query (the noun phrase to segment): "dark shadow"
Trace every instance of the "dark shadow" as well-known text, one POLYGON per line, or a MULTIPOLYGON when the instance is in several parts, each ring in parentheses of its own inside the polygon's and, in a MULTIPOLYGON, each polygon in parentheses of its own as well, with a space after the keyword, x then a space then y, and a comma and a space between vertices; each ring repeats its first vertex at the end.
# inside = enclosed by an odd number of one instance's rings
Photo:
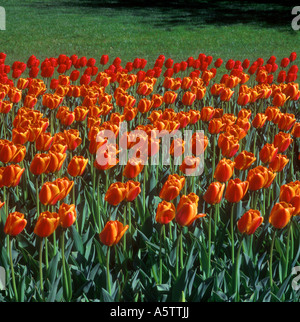
POLYGON ((185 24, 197 27, 210 24, 215 25, 250 24, 254 24, 263 27, 279 28, 286 27, 290 29, 291 23, 294 16, 291 13, 293 7, 297 5, 297 1, 290 1, 286 2, 280 1, 234 1, 227 1, 179 0, 170 2, 164 1, 156 1, 134 0, 128 1, 108 0, 84 0, 82 1, 59 1, 37 2, 41 7, 56 5, 56 6, 79 7, 83 7, 92 9, 109 8, 119 10, 129 9, 134 11, 134 14, 141 17, 145 17, 144 21, 152 26, 163 27, 170 27, 185 24))

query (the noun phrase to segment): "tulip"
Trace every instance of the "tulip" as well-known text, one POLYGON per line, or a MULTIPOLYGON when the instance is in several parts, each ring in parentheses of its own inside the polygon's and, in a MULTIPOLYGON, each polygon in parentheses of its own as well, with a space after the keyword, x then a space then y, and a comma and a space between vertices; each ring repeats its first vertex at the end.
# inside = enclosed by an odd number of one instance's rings
POLYGON ((253 127, 258 128, 262 128, 267 120, 267 116, 263 113, 257 113, 254 118, 252 122, 253 127))
POLYGON ((223 159, 219 161, 216 167, 214 174, 214 178, 218 181, 224 183, 222 182, 226 182, 232 177, 234 170, 235 162, 229 159, 223 158, 223 159))
POLYGON ((242 182, 239 178, 235 178, 237 179, 231 179, 228 183, 228 185, 225 192, 225 196, 224 196, 226 200, 232 203, 237 203, 244 198, 244 197, 248 190, 249 186, 249 182, 247 181, 242 182))
POLYGON ((3 169, 0 171, 1 175, 0 176, 0 187, 4 187, 2 186, 9 187, 15 187, 19 184, 22 175, 25 170, 25 168, 22 168, 18 165, 10 165, 0 169, 3 169))
POLYGON ((189 156, 185 157, 182 163, 179 168, 185 175, 192 175, 196 172, 197 172, 200 165, 200 159, 201 158, 192 156, 189 156))
POLYGON ((290 145, 293 141, 293 140, 290 133, 280 132, 279 133, 275 135, 273 143, 276 148, 278 148, 278 152, 285 152, 290 145))
POLYGON ((104 245, 108 246, 112 246, 117 244, 120 240, 129 227, 128 225, 124 226, 123 225, 122 223, 116 220, 114 221, 108 221, 105 226, 104 228, 99 235, 101 241, 104 245))
POLYGON ((275 144, 266 143, 260 151, 259 154, 260 160, 264 163, 269 163, 273 161, 276 157, 277 156, 278 148, 273 145, 275 144))
POLYGON ((206 216, 206 214, 202 214, 202 213, 198 214, 198 204, 199 198, 195 193, 191 193, 188 195, 184 195, 181 197, 176 209, 176 213, 175 218, 176 222, 181 226, 189 226, 198 218, 206 216))
POLYGON ((81 176, 86 168, 87 165, 89 160, 88 159, 83 157, 84 156, 74 156, 68 165, 68 166, 67 170, 69 175, 74 177, 81 176))
POLYGON ((249 182, 249 190, 254 191, 264 188, 268 188, 271 184, 276 176, 276 173, 275 173, 271 170, 263 166, 258 166, 254 168, 249 170, 247 177, 247 181, 249 182))
POLYGON ((58 213, 46 211, 47 212, 42 212, 39 216, 34 228, 34 233, 38 236, 42 238, 48 237, 52 234, 53 234, 57 227, 58 227, 60 219, 58 213))
POLYGON ((137 177, 140 174, 144 167, 143 160, 135 157, 133 157, 129 159, 123 171, 123 176, 128 177, 126 178, 130 179, 137 177))
POLYGON ((175 207, 173 203, 163 200, 163 201, 159 203, 157 208, 155 220, 159 223, 162 224, 167 224, 171 222, 175 217, 175 213, 176 213, 175 207))
POLYGON ((269 221, 272 226, 277 229, 281 229, 285 227, 288 223, 295 210, 295 208, 290 204, 286 202, 279 202, 274 205, 272 209, 269 217, 269 221))
POLYGON ((59 222, 60 226, 66 229, 73 225, 73 224, 75 221, 77 216, 76 213, 76 209, 74 204, 69 205, 64 203, 62 203, 59 208, 58 214, 59 216, 59 222))
POLYGON ((300 181, 294 181, 296 182, 291 182, 283 185, 280 187, 279 200, 280 202, 283 201, 290 203, 294 196, 295 197, 296 195, 300 195, 300 181))
POLYGON ((112 183, 109 187, 105 195, 105 201, 106 201, 111 205, 115 206, 122 202, 125 199, 127 191, 127 187, 125 183, 119 182, 115 182, 117 183, 112 183))
POLYGON ((296 122, 296 119, 294 114, 284 113, 280 113, 278 117, 278 121, 277 126, 278 124, 278 129, 282 131, 288 131, 293 127, 296 122))
POLYGON ((215 112, 214 108, 210 106, 207 106, 202 108, 200 114, 201 112, 200 116, 201 114, 201 120, 205 122, 210 122, 210 121, 213 117, 215 112))
POLYGON ((185 178, 184 176, 180 176, 176 174, 172 174, 174 175, 169 175, 168 178, 164 184, 159 194, 159 197, 167 201, 171 201, 177 197, 183 188, 185 184, 185 178))
POLYGON ((51 159, 51 156, 47 154, 41 153, 43 154, 36 154, 33 159, 30 165, 30 167, 29 169, 31 173, 37 176, 42 174, 45 173, 46 173, 48 167, 51 159))
POLYGON ((235 155, 239 148, 239 143, 237 139, 232 135, 228 133, 224 132, 226 133, 221 133, 218 139, 218 146, 221 150, 222 155, 227 158, 231 158, 232 157, 235 155))
POLYGON ((234 162, 235 162, 234 166, 236 169, 244 171, 245 170, 249 168, 256 160, 256 158, 252 152, 250 152, 243 150, 245 151, 243 151, 235 157, 234 162))
POLYGON ((269 163, 269 169, 273 171, 274 172, 281 172, 286 165, 288 164, 289 160, 286 155, 278 154, 277 154, 273 161, 269 163))
POLYGON ((203 197, 206 203, 214 205, 220 203, 225 189, 225 183, 216 182, 212 182, 207 189, 203 197))
POLYGON ((126 182, 126 192, 125 199, 127 202, 131 202, 132 201, 138 196, 141 191, 140 184, 140 182, 137 182, 130 180, 126 182))
POLYGON ((238 230, 239 230, 241 234, 251 235, 254 234, 258 227, 262 224, 264 218, 260 215, 262 214, 257 210, 250 209, 245 213, 242 216, 238 221, 237 224, 238 230))
POLYGON ((27 223, 27 221, 28 220, 24 219, 24 214, 23 214, 19 212, 14 212, 9 214, 6 220, 4 228, 4 233, 8 235, 13 237, 16 236, 21 233, 24 229, 27 223))

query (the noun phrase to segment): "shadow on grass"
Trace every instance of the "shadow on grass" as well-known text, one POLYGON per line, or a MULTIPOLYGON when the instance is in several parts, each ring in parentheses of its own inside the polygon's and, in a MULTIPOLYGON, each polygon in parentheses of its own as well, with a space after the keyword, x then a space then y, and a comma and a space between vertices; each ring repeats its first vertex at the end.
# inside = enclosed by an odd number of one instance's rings
POLYGON ((71 2, 66 0, 59 2, 55 1, 39 2, 42 5, 52 5, 72 7, 82 7, 94 9, 107 8, 113 9, 117 11, 134 11, 134 15, 145 18, 144 22, 155 27, 172 27, 178 25, 185 25, 197 27, 203 25, 214 25, 219 26, 237 24, 254 24, 261 27, 280 28, 291 28, 291 22, 294 16, 291 13, 293 7, 297 4, 290 1, 286 4, 282 4, 282 1, 234 1, 225 1, 181 0, 173 1, 169 3, 165 1, 147 1, 141 0, 137 1, 97 0, 85 0, 81 1, 77 0, 71 2))

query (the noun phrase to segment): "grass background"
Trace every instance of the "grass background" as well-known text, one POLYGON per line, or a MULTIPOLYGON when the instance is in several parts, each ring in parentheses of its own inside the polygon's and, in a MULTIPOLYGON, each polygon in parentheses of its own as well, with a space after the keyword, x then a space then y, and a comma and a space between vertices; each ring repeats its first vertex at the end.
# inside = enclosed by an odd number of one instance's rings
POLYGON ((6 30, 0 32, 1 51, 7 53, 7 64, 17 60, 26 62, 29 56, 33 54, 42 59, 49 57, 56 57, 60 54, 94 57, 99 60, 102 54, 108 54, 112 59, 118 56, 122 58, 124 65, 127 61, 131 61, 136 57, 147 58, 150 64, 161 54, 172 58, 176 61, 185 60, 190 56, 197 57, 201 53, 226 60, 230 58, 237 60, 247 58, 254 60, 260 57, 268 59, 272 54, 280 58, 287 56, 293 51, 298 51, 300 40, 300 31, 294 31, 291 26, 291 22, 294 17, 291 13, 293 3, 268 2, 216 1, 212 3, 208 1, 176 1, 171 4, 167 2, 152 2, 148 4, 144 1, 77 1, 61 1, 7 0, 2 5, 6 11, 6 30))

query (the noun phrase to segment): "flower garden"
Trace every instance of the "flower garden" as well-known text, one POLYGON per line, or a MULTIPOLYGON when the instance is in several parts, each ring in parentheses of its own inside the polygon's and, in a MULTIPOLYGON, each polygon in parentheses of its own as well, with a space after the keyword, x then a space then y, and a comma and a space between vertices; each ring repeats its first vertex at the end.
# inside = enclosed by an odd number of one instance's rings
POLYGON ((0 216, 0 265, 5 271, 5 284, 0 292, 0 302, 19 302, 132 302, 299 301, 299 286, 293 281, 295 267, 299 267, 300 161, 300 122, 297 54, 293 51, 289 56, 225 61, 202 53, 178 62, 161 54, 152 65, 146 59, 136 58, 130 62, 103 54, 95 58, 61 55, 41 60, 32 54, 26 62, 16 61, 12 65, 6 64, 6 53, 0 53, 0 216), (168 163, 163 162, 162 153, 167 147, 168 163), (183 135, 186 130, 193 134, 187 139, 183 135), (165 144, 164 138, 170 138, 169 146, 165 144), (121 131, 122 125, 126 124, 126 131, 121 131))

